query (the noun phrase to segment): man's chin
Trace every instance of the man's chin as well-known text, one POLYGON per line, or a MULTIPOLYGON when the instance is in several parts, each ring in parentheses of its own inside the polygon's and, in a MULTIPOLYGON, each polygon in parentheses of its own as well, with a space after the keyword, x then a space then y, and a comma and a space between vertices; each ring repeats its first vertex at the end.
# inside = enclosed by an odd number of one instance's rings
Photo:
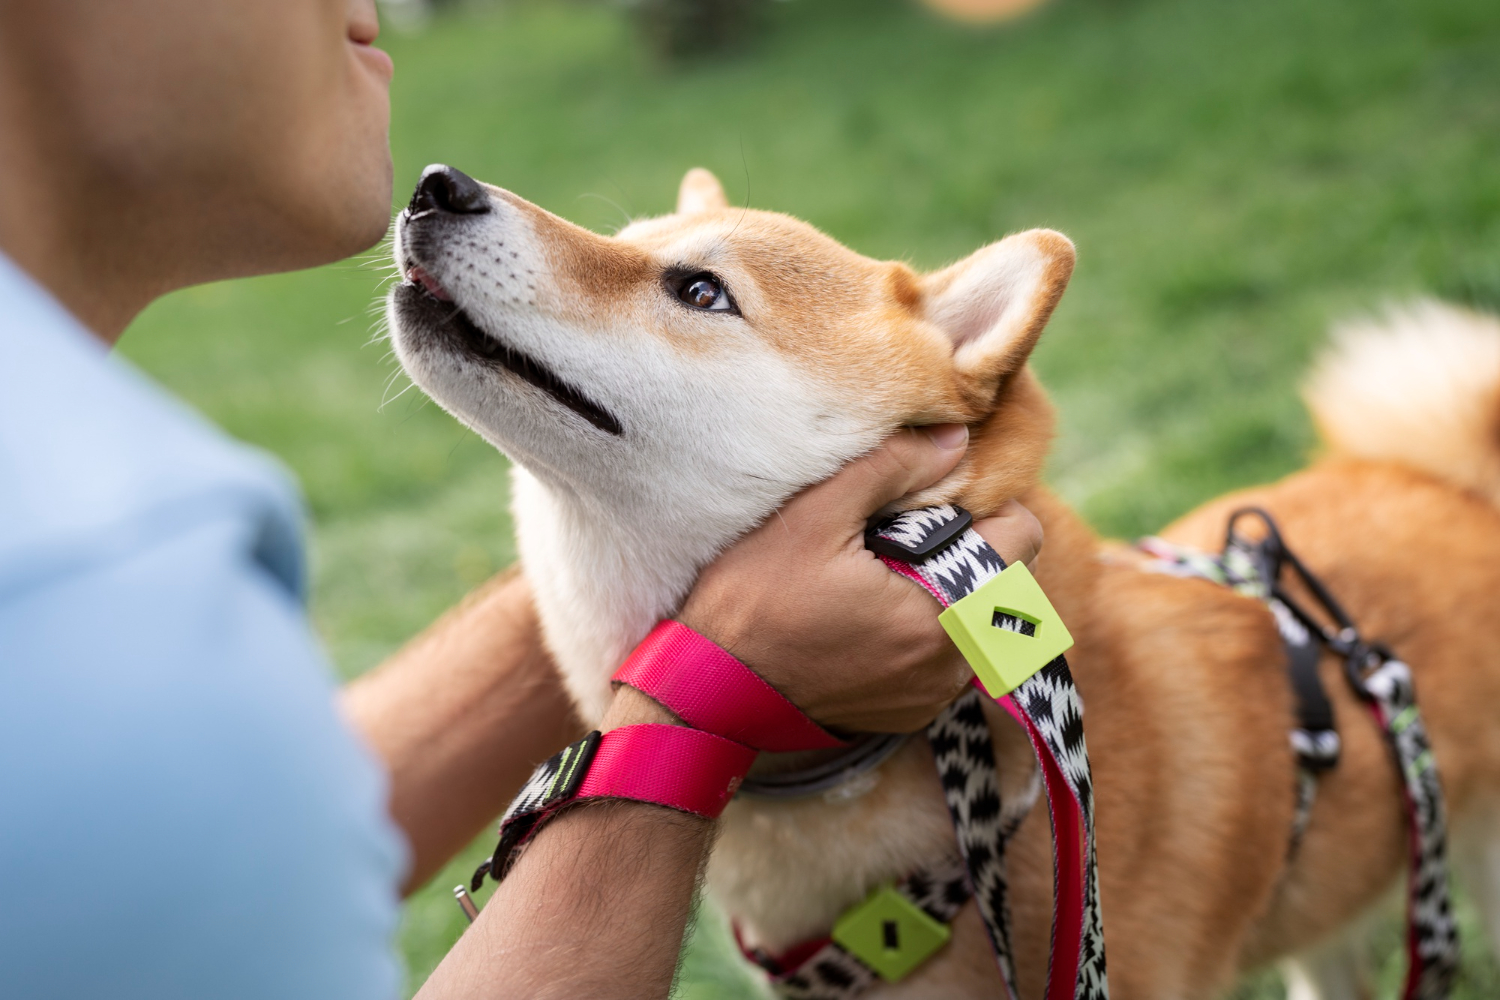
POLYGON ((392 216, 392 171, 388 152, 382 152, 379 172, 371 171, 374 176, 353 178, 339 189, 325 188, 325 198, 317 215, 309 214, 308 219, 317 218, 317 224, 308 227, 305 246, 321 248, 320 259, 302 266, 314 266, 343 259, 368 250, 385 238, 390 228, 392 216))

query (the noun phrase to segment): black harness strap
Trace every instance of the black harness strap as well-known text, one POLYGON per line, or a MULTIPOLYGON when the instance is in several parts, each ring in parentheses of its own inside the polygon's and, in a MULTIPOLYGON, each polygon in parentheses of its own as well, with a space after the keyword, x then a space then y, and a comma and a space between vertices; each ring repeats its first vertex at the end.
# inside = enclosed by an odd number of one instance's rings
POLYGON ((1263 596, 1276 618, 1288 661, 1288 677, 1294 697, 1297 723, 1291 738, 1301 766, 1316 775, 1337 765, 1341 749, 1333 708, 1317 668, 1322 654, 1323 629, 1287 592, 1281 583, 1283 566, 1292 570, 1338 623, 1339 630, 1352 629, 1352 622, 1326 589, 1285 544, 1274 520, 1260 508, 1244 508, 1231 514, 1226 532, 1225 551, 1226 563, 1236 551, 1253 565, 1254 575, 1267 591, 1263 596), (1266 531, 1262 540, 1250 541, 1236 531, 1237 522, 1246 517, 1258 518, 1266 531))

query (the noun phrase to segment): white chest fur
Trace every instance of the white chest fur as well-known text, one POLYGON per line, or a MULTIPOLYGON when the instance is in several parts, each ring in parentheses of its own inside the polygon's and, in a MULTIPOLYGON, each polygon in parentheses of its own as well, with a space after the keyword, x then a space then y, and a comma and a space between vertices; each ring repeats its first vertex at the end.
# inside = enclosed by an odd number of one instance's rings
POLYGON ((513 504, 520 558, 534 589, 546 640, 561 670, 566 685, 587 723, 596 723, 603 715, 610 697, 609 677, 630 651, 660 619, 675 613, 700 569, 724 542, 711 537, 651 537, 627 518, 609 515, 620 509, 570 502, 519 466, 513 473, 513 504))

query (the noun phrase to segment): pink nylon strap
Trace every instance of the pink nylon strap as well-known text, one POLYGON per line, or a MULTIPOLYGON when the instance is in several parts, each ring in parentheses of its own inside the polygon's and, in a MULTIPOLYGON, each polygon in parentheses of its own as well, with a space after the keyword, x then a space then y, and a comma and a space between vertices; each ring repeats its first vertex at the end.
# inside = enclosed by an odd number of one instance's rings
POLYGON ((847 744, 822 728, 750 668, 715 643, 680 622, 668 619, 658 624, 613 676, 613 680, 634 687, 666 706, 693 727, 770 753, 836 748, 847 744))
POLYGON ((717 818, 731 799, 757 756, 753 749, 713 734, 680 726, 657 724, 625 726, 603 734, 594 758, 575 798, 619 798, 661 805, 709 818, 717 818))

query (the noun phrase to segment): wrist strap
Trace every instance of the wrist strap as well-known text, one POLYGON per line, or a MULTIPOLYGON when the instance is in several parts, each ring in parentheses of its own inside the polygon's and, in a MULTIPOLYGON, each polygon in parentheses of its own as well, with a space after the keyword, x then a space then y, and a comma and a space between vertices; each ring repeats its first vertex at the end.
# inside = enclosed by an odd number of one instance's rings
POLYGON ((785 752, 835 748, 849 745, 818 725, 764 679, 720 646, 678 621, 664 619, 640 644, 611 679, 638 689, 670 709, 691 726, 766 752, 785 752))
POLYGON ((711 819, 719 817, 757 756, 755 750, 707 732, 659 723, 623 727, 603 734, 588 774, 583 778, 575 799, 616 798, 656 804, 711 819))
POLYGON ((574 803, 594 799, 617 799, 653 804, 712 819, 720 815, 757 756, 753 749, 709 733, 674 725, 647 724, 622 727, 603 734, 595 731, 541 763, 503 816, 499 825, 500 840, 494 853, 473 875, 472 890, 477 891, 487 873, 499 882, 513 865, 526 843, 558 812, 574 803))

